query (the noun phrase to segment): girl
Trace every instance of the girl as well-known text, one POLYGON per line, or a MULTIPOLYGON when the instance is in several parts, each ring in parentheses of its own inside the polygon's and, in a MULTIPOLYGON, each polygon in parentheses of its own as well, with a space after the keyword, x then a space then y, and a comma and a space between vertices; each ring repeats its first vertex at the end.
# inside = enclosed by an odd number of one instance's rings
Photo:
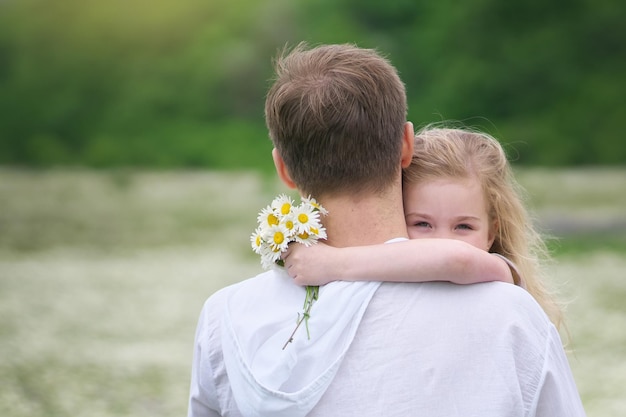
POLYGON ((526 289, 537 301, 558 329, 562 320, 562 309, 542 283, 540 261, 547 253, 543 240, 533 227, 521 198, 521 189, 514 179, 506 156, 498 141, 486 134, 462 129, 440 128, 430 126, 420 131, 415 138, 415 148, 411 165, 403 172, 403 195, 406 223, 410 240, 389 244, 357 247, 337 248, 320 243, 307 248, 301 245, 291 245, 283 257, 287 272, 300 285, 323 285, 334 280, 379 280, 400 282, 449 281, 460 285, 488 281, 503 281, 517 284, 526 289))

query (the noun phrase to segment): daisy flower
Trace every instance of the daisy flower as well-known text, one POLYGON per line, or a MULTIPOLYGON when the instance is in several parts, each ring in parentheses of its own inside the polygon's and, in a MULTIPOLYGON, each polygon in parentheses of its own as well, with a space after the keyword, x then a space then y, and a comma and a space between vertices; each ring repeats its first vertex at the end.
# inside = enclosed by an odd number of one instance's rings
POLYGON ((265 232, 264 230, 263 240, 267 242, 271 250, 278 253, 282 252, 286 250, 291 239, 290 232, 284 224, 279 224, 270 226, 265 232))
POLYGON ((305 205, 309 205, 313 207, 314 209, 318 211, 324 216, 328 215, 328 211, 324 208, 317 202, 315 198, 308 196, 310 197, 303 197, 301 202, 305 205))
POLYGON ((270 207, 274 210, 274 212, 279 214, 279 216, 285 216, 292 212, 291 211, 293 206, 293 200, 288 196, 284 194, 281 194, 273 200, 270 207))
POLYGON ((261 264, 264 269, 269 269, 275 265, 284 266, 282 259, 280 257, 281 251, 277 250, 273 250, 269 245, 265 245, 261 250, 261 264))
POLYGON ((310 229, 321 226, 319 220, 319 212, 315 210, 312 206, 304 204, 294 208, 293 213, 294 225, 297 233, 301 233, 305 232, 310 234, 310 229))
POLYGON ((250 241, 252 249, 255 253, 260 255, 264 246, 264 242, 262 234, 262 230, 259 226, 252 234, 250 237, 250 241))
POLYGON ((267 206, 258 214, 257 219, 260 228, 263 230, 273 225, 279 225, 279 218, 277 213, 271 206, 267 206))

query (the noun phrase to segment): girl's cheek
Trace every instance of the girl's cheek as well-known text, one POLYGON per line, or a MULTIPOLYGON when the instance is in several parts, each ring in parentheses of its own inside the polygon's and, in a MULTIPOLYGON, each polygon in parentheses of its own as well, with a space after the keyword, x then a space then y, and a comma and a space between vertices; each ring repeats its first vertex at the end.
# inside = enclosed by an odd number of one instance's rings
POLYGON ((410 239, 414 239, 423 238, 427 237, 427 233, 425 231, 415 227, 409 227, 408 230, 408 235, 410 239))

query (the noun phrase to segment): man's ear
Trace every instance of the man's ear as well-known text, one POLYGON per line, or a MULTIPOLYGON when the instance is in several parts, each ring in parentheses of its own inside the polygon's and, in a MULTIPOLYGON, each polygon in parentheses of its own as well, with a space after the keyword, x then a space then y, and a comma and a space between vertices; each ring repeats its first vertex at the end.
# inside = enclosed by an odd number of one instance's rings
POLYGON ((401 164, 402 168, 406 168, 410 165, 413 156, 414 140, 415 135, 413 125, 411 122, 406 122, 404 126, 403 136, 402 141, 402 145, 401 164))
POLYGON ((291 178, 288 171, 283 159, 279 154, 276 148, 273 148, 272 155, 277 174, 280 179, 288 188, 293 189, 297 188, 296 185, 291 178))

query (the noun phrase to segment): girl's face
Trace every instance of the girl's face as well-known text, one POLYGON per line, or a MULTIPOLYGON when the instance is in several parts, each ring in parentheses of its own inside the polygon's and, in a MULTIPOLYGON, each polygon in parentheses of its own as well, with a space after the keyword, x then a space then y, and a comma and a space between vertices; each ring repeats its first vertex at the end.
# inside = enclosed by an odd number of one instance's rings
POLYGON ((403 193, 405 217, 410 239, 423 238, 444 238, 462 240, 488 252, 492 244, 495 236, 495 224, 489 220, 488 212, 484 194, 478 180, 474 178, 463 179, 449 178, 425 180, 421 183, 404 186, 403 193))

